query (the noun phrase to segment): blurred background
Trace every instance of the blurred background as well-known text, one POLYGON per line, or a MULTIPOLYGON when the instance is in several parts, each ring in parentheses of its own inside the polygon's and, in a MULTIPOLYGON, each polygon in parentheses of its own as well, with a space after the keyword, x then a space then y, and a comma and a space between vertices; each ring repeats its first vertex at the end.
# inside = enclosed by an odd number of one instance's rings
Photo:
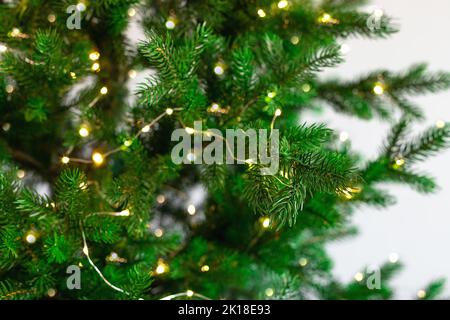
MULTIPOLYGON (((329 245, 328 250, 335 262, 334 273, 342 280, 350 280, 362 268, 369 265, 379 265, 388 260, 391 253, 398 254, 400 260, 405 266, 394 282, 397 292, 397 298, 404 299, 416 298, 416 292, 438 277, 447 277, 446 296, 450 297, 450 199, 450 150, 427 161, 420 168, 436 177, 441 189, 438 193, 430 196, 423 196, 407 188, 393 185, 386 186, 397 198, 397 205, 381 211, 370 208, 361 208, 352 219, 359 230, 359 236, 329 245)), ((450 38, 448 34, 450 27, 450 0, 373 0, 371 4, 383 9, 385 13, 395 18, 400 27, 400 32, 385 40, 376 40, 356 39, 345 43, 351 48, 346 57, 346 63, 337 69, 328 70, 326 76, 333 76, 350 79, 375 69, 382 68, 398 71, 418 62, 427 62, 432 70, 441 70, 450 71, 450 38)), ((337 114, 328 110, 320 115, 308 115, 307 121, 323 121, 339 132, 347 132, 354 148, 369 157, 375 157, 387 132, 389 126, 376 121, 364 122, 337 114)), ((425 96, 413 100, 425 110, 426 120, 415 127, 414 131, 418 132, 428 126, 433 125, 439 120, 450 121, 450 92, 425 96)))

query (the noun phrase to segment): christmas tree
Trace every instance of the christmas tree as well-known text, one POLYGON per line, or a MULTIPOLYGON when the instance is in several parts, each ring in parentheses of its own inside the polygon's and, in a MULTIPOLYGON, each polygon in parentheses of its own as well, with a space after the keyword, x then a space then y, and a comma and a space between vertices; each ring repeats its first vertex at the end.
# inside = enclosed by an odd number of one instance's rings
MULTIPOLYGON (((417 170, 417 164, 449 146, 450 127, 444 121, 416 135, 410 126, 424 117, 421 109, 409 100, 415 95, 447 89, 450 85, 450 74, 429 71, 426 65, 416 65, 401 73, 378 70, 351 81, 323 79, 321 71, 342 64, 346 48, 341 42, 348 37, 385 38, 398 30, 390 17, 381 10, 366 11, 366 0, 250 0, 193 0, 187 1, 83 0, 76 4, 66 0, 0 1, 0 29, 0 299, 387 299, 395 297, 389 281, 402 266, 394 256, 377 270, 359 273, 351 283, 341 283, 332 274, 332 261, 323 247, 326 243, 355 234, 349 218, 362 204, 384 208, 396 200, 380 183, 402 183, 425 195, 437 189, 435 180, 417 170), (393 125, 385 138, 380 138, 380 154, 370 160, 352 150, 350 143, 323 124, 303 122, 304 111, 328 108, 368 121, 377 117, 393 125), (130 40, 130 22, 145 30, 146 40, 136 45, 130 40), (130 80, 151 69, 150 75, 130 91, 127 86, 130 80)), ((440 294, 444 281, 438 280, 419 293, 420 299, 433 299, 440 294)))

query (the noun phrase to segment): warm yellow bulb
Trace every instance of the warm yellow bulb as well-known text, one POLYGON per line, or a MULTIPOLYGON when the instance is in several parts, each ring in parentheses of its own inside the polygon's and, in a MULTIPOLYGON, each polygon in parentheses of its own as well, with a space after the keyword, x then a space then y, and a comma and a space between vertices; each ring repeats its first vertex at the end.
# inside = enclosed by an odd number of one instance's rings
POLYGON ((103 95, 106 95, 108 92, 108 88, 107 87, 103 87, 100 89, 100 93, 103 95))
POLYGON ((93 53, 92 51, 89 55, 90 60, 95 61, 97 61, 99 59, 100 55, 100 53, 95 51, 93 53))
POLYGON ((61 158, 61 162, 64 164, 68 164, 70 162, 70 158, 66 156, 64 156, 61 158))
POLYGON ((100 70, 100 64, 96 62, 92 65, 91 70, 95 72, 101 71, 100 70))
POLYGON ((19 179, 23 179, 25 177, 26 173, 24 170, 18 170, 16 174, 16 175, 19 179))
POLYGON ((404 165, 405 163, 405 159, 401 158, 397 158, 399 159, 396 159, 395 164, 400 167, 404 165))
POLYGON ((276 115, 277 117, 281 115, 282 113, 281 109, 276 109, 275 113, 275 117, 276 115))
POLYGON ((266 17, 266 14, 264 10, 260 9, 258 9, 257 14, 260 15, 258 16, 262 18, 266 17))
POLYGON ((157 268, 156 266, 155 272, 158 274, 162 274, 166 272, 167 272, 168 268, 167 264, 165 264, 161 259, 158 263, 157 268))
POLYGON ((344 142, 348 140, 349 138, 349 134, 346 132, 344 131, 340 133, 339 137, 340 141, 344 142))
POLYGON ((130 79, 134 79, 137 75, 137 72, 134 70, 129 70, 128 75, 130 79))
POLYGON ((95 152, 94 154, 93 152, 92 158, 93 162, 97 165, 99 166, 99 165, 103 164, 104 160, 104 156, 100 153, 99 152, 95 152))
POLYGON ((186 296, 188 297, 192 297, 194 294, 195 293, 191 290, 187 290, 186 292, 186 296))
POLYGON ((90 133, 88 127, 83 125, 84 126, 81 126, 78 132, 81 137, 85 137, 89 136, 90 133))
POLYGON ((364 279, 364 275, 360 272, 359 272, 355 274, 354 279, 358 282, 362 281, 364 279))
POLYGON ((30 231, 26 234, 25 239, 25 241, 30 244, 34 244, 37 240, 37 235, 34 231, 30 231))
POLYGON ((444 128, 446 125, 445 121, 441 120, 437 120, 439 121, 436 121, 436 127, 440 129, 444 128))
POLYGON ((419 290, 417 293, 417 297, 421 299, 424 299, 426 296, 426 291, 424 290, 419 290))
POLYGON ((195 130, 193 128, 187 127, 186 126, 185 130, 187 133, 191 135, 195 133, 195 130))
POLYGON ((380 95, 384 94, 385 88, 383 84, 379 82, 377 82, 374 86, 373 91, 376 95, 380 95))
POLYGON ((8 94, 9 94, 13 93, 15 89, 14 86, 9 84, 10 85, 7 85, 5 89, 8 94))
POLYGON ((49 14, 47 18, 50 23, 54 23, 56 20, 56 16, 53 14, 49 14))
POLYGON ((14 27, 10 33, 11 37, 15 37, 19 36, 21 32, 20 29, 16 28, 15 29, 14 27))
POLYGON ((7 46, 3 44, 0 44, 0 53, 3 53, 7 51, 7 46))
POLYGON ((274 290, 271 288, 267 288, 265 291, 265 295, 268 297, 272 297, 274 293, 274 290))
POLYGON ((167 29, 171 30, 175 28, 176 27, 176 23, 174 19, 173 18, 169 18, 166 22, 165 25, 167 29))
POLYGON ((270 218, 266 217, 267 218, 263 218, 262 221, 262 225, 264 228, 268 228, 270 225, 270 218))
POLYGON ((148 133, 150 131, 150 127, 151 126, 148 125, 144 126, 141 130, 141 132, 146 133, 148 133))
POLYGON ((271 98, 271 99, 275 97, 276 96, 276 92, 269 92, 267 96, 269 97, 267 98, 271 98))
POLYGON ((167 116, 168 115, 172 115, 174 111, 172 108, 167 108, 166 111, 167 116))
POLYGON ((130 147, 132 145, 133 141, 131 140, 125 140, 123 144, 124 144, 125 147, 130 147))
POLYGON ((297 45, 300 41, 300 38, 297 36, 292 36, 290 40, 293 45, 297 45))
POLYGON ((215 65, 214 69, 214 73, 217 75, 223 75, 224 73, 224 69, 222 65, 220 64, 216 64, 218 65, 215 65))
POLYGON ((284 0, 280 1, 278 3, 278 8, 283 9, 287 7, 288 5, 288 1, 284 0))
POLYGON ((210 269, 211 268, 207 265, 203 265, 201 268, 201 271, 204 272, 208 272, 210 269))
POLYGON ((134 8, 130 8, 128 11, 128 16, 132 17, 136 15, 136 10, 134 8))
POLYGON ((158 195, 156 199, 157 203, 159 204, 163 204, 165 201, 165 196, 163 195, 158 195))
POLYGON ((308 259, 304 258, 302 258, 299 260, 299 264, 301 267, 305 267, 308 263, 308 259))
POLYGON ((159 238, 162 237, 164 232, 163 231, 161 228, 157 228, 156 230, 155 228, 154 235, 159 238))
POLYGON ((131 214, 129 209, 126 209, 118 213, 118 216, 130 216, 130 214, 131 214))
POLYGON ((190 204, 187 209, 187 210, 190 216, 191 215, 195 215, 196 211, 196 209, 194 205, 192 204, 190 204))

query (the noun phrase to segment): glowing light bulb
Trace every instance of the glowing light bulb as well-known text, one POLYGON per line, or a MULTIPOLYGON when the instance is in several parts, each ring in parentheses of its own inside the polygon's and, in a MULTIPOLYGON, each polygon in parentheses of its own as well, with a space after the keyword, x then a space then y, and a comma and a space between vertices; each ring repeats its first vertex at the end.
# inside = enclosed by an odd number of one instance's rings
POLYGON ((215 103, 212 103, 210 110, 213 112, 217 112, 220 108, 219 104, 215 103))
POLYGON ((274 293, 274 290, 271 288, 267 288, 265 291, 265 295, 268 297, 272 297, 274 293))
POLYGON ((137 75, 137 72, 134 70, 129 70, 128 75, 130 79, 134 79, 137 75))
POLYGON ((288 5, 288 1, 284 0, 280 1, 279 1, 277 6, 279 7, 277 8, 283 9, 287 7, 288 5))
POLYGON ((191 290, 187 290, 186 292, 186 296, 188 297, 192 297, 194 294, 195 293, 191 290))
POLYGON ((81 126, 78 132, 80 136, 84 138, 85 137, 89 136, 90 132, 88 127, 84 125, 82 126, 81 126))
POLYGON ((2 130, 6 132, 8 132, 11 128, 11 124, 9 123, 4 123, 2 126, 2 130))
POLYGON ((56 20, 56 16, 53 14, 49 14, 47 18, 50 23, 54 23, 56 20))
POLYGON ((266 17, 266 14, 264 10, 262 9, 258 9, 257 13, 259 17, 263 18, 266 17))
POLYGON ((362 281, 364 279, 364 275, 360 272, 359 272, 355 274, 354 279, 358 282, 362 281))
POLYGON ((269 92, 267 96, 272 99, 273 98, 276 96, 276 92, 269 92))
POLYGON ((342 44, 340 48, 341 53, 345 55, 349 53, 351 50, 350 46, 346 44, 342 44))
POLYGON ((76 5, 78 6, 76 6, 78 11, 82 12, 86 10, 86 5, 83 3, 81 2, 76 5))
POLYGON ((141 130, 141 132, 146 133, 148 133, 150 130, 150 125, 148 125, 144 126, 141 130))
POLYGON ((380 8, 375 7, 372 14, 376 17, 379 18, 383 17, 384 13, 384 11, 380 8))
POLYGON ((6 86, 5 89, 8 94, 9 94, 13 93, 15 89, 14 86, 9 84, 9 85, 6 86))
POLYGON ((381 95, 384 94, 385 90, 385 89, 384 85, 381 82, 377 82, 374 86, 373 88, 373 92, 377 95, 381 95))
POLYGON ((93 162, 98 166, 101 166, 99 165, 103 164, 104 160, 104 156, 100 153, 99 152, 95 152, 94 154, 93 152, 92 158, 93 162))
POLYGON ((297 45, 300 41, 300 38, 297 36, 292 36, 290 40, 293 45, 297 45))
POLYGON ((167 115, 172 115, 174 111, 172 108, 167 108, 165 112, 166 112, 167 115))
POLYGON ((308 259, 304 258, 302 258, 299 260, 299 264, 301 267, 305 267, 308 263, 308 259))
POLYGON ((224 69, 223 65, 219 64, 216 64, 214 68, 214 72, 216 75, 220 75, 219 76, 224 74, 224 69))
POLYGON ((268 228, 270 225, 270 218, 266 217, 267 218, 263 218, 261 223, 262 223, 263 228, 268 228))
POLYGON ((0 53, 3 53, 7 51, 7 46, 3 44, 0 44, 0 53))
POLYGON ((203 265, 201 268, 201 272, 208 272, 210 269, 211 268, 207 265, 203 265))
POLYGON ((349 138, 349 134, 346 132, 344 131, 340 133, 339 137, 340 141, 344 142, 348 140, 349 138))
POLYGON ((70 72, 70 75, 72 79, 76 79, 77 77, 76 73, 74 72, 70 72))
POLYGON ((304 84, 302 87, 302 91, 306 93, 310 92, 311 90, 311 85, 308 84, 304 84))
POLYGON ((162 274, 168 271, 168 267, 166 263, 163 262, 165 261, 159 260, 158 264, 155 270, 156 273, 158 274, 162 274))
POLYGON ((10 33, 11 37, 15 37, 19 36, 21 32, 20 29, 16 28, 15 29, 14 27, 10 33))
POLYGON ((443 120, 439 120, 437 121, 436 122, 436 127, 440 129, 444 128, 446 124, 443 120))
POLYGON ((125 147, 130 147, 132 145, 133 141, 131 140, 125 140, 123 144, 124 144, 125 147))
POLYGON ((162 204, 165 202, 165 196, 163 195, 158 195, 156 199, 157 203, 162 204))
POLYGON ((276 109, 275 114, 275 116, 279 117, 282 113, 281 109, 276 109))
POLYGON ((118 216, 130 216, 131 214, 129 209, 126 209, 118 213, 118 216))
POLYGON ((163 230, 161 228, 157 228, 156 230, 155 228, 154 235, 159 238, 163 236, 163 230))
POLYGON ((171 30, 175 28, 176 26, 176 24, 175 19, 171 18, 170 18, 166 21, 165 25, 167 29, 171 30))
POLYGON ((103 87, 100 89, 100 93, 103 95, 106 95, 108 92, 108 88, 107 87, 103 87))
POLYGON ((52 298, 56 296, 56 292, 57 293, 55 289, 51 288, 49 289, 48 289, 47 293, 48 297, 52 298))
POLYGON ((190 216, 191 215, 195 215, 196 211, 196 209, 194 205, 192 204, 190 204, 187 209, 187 210, 190 216))
POLYGON ((100 53, 96 51, 92 52, 89 55, 89 59, 93 61, 97 61, 99 59, 100 55, 100 53))
POLYGON ((25 177, 26 173, 24 170, 18 170, 16 174, 16 175, 19 179, 23 179, 25 177))
POLYGON ((34 244, 37 240, 37 235, 34 231, 30 231, 26 234, 25 239, 25 241, 30 244, 34 244))
POLYGON ((66 156, 64 156, 61 158, 61 162, 64 164, 68 164, 70 162, 70 158, 66 156))
POLYGON ((405 159, 401 158, 397 158, 399 159, 396 159, 395 164, 399 167, 403 166, 405 163, 405 159))
POLYGON ((399 255, 396 253, 391 253, 389 256, 389 261, 392 263, 397 263, 399 259, 399 255))
POLYGON ((96 72, 100 71, 100 64, 96 62, 96 63, 93 64, 91 68, 92 71, 96 72))
POLYGON ((186 126, 185 130, 187 133, 191 135, 195 133, 195 130, 193 128, 187 127, 186 126))
POLYGON ((424 290, 419 290, 417 293, 417 297, 421 299, 424 299, 426 296, 426 291, 424 290))
POLYGON ((130 8, 127 13, 128 13, 128 16, 133 17, 136 15, 136 10, 134 8, 130 8))

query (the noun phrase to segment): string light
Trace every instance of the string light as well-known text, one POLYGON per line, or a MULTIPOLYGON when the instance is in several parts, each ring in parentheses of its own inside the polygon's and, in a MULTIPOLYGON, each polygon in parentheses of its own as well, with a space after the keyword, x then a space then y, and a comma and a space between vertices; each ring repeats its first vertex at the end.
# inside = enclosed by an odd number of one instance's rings
POLYGON ((174 29, 176 26, 176 22, 174 18, 170 17, 170 19, 169 17, 165 24, 166 28, 170 30, 174 29))
POLYGON ((417 297, 421 299, 424 299, 426 296, 426 291, 422 289, 417 292, 417 297))
POLYGON ((128 13, 129 18, 130 17, 134 17, 136 14, 136 10, 134 8, 130 8, 127 13, 128 13))
POLYGON ((297 45, 300 41, 300 38, 297 36, 292 36, 290 40, 293 45, 297 45))
POLYGON ((15 89, 13 85, 9 84, 8 84, 5 89, 8 94, 9 94, 13 93, 15 89))
POLYGON ((129 70, 128 74, 129 78, 133 79, 137 76, 137 72, 134 70, 129 70))
POLYGON ((25 237, 25 241, 29 244, 34 244, 37 240, 38 235, 37 234, 36 232, 31 230, 31 231, 28 232, 25 237))
POLYGON ((167 116, 168 115, 172 115, 174 111, 172 108, 167 108, 166 111, 167 116))
POLYGON ((281 109, 276 109, 275 114, 276 117, 279 117, 282 113, 281 109))
POLYGON ((151 126, 148 125, 144 126, 141 130, 141 132, 146 133, 148 133, 150 131, 150 127, 151 126))
POLYGON ((357 282, 361 282, 364 278, 364 275, 360 272, 359 272, 355 274, 354 278, 357 282))
POLYGON ((100 70, 100 64, 96 62, 92 65, 91 70, 95 72, 101 71, 100 70))
POLYGON ((3 44, 0 44, 0 53, 3 53, 7 51, 7 46, 3 44))
POLYGON ((53 14, 49 14, 47 18, 50 23, 54 23, 56 20, 56 16, 53 14))
POLYGON ((350 46, 346 44, 342 44, 340 48, 341 53, 345 55, 349 53, 351 50, 350 46))
POLYGON ((106 95, 108 92, 108 88, 107 87, 103 87, 100 89, 100 93, 103 95, 106 95))
POLYGON ((168 266, 164 261, 160 259, 158 262, 158 264, 155 270, 156 273, 158 274, 162 274, 167 272, 168 270, 168 266))
POLYGON ((200 270, 202 271, 200 272, 208 272, 210 269, 211 268, 207 265, 203 265, 200 270))
POLYGON ((274 290, 271 288, 267 288, 265 291, 265 295, 268 297, 272 297, 274 293, 274 290))
POLYGON ((337 24, 339 22, 338 20, 333 18, 330 14, 326 13, 323 14, 323 15, 319 17, 318 22, 324 24, 337 24))
POLYGON ((215 112, 219 110, 220 108, 219 104, 215 103, 214 102, 211 106, 211 111, 215 112))
POLYGON ((391 253, 389 256, 389 261, 392 263, 397 263, 399 259, 399 255, 396 253, 391 253))
POLYGON ((96 164, 98 166, 102 165, 104 161, 104 157, 101 153, 97 152, 94 152, 92 156, 92 159, 95 165, 96 164))
POLYGON ((97 61, 100 57, 100 53, 96 51, 94 51, 89 54, 89 59, 93 61, 97 61))
POLYGON ((156 230, 155 228, 154 235, 159 238, 162 237, 164 232, 163 231, 161 228, 157 228, 156 230))
POLYGON ((162 204, 165 202, 165 196, 163 195, 158 195, 156 199, 157 203, 162 204))
POLYGON ((20 35, 21 33, 20 29, 16 28, 13 28, 11 32, 10 31, 10 36, 12 37, 16 37, 20 35))
POLYGON ((310 92, 311 90, 311 85, 309 84, 304 84, 302 87, 302 91, 306 93, 310 92))
POLYGON ((47 293, 48 297, 52 298, 55 297, 57 292, 56 291, 54 288, 49 288, 51 289, 48 289, 47 293))
POLYGON ((8 132, 10 130, 11 126, 11 124, 9 123, 4 123, 2 126, 3 131, 8 132))
POLYGON ((132 145, 133 141, 131 140, 125 140, 123 144, 124 144, 125 147, 130 147, 132 145))
POLYGON ((372 14, 377 18, 379 18, 383 17, 384 13, 384 11, 380 8, 375 7, 372 14))
POLYGON ((76 73, 74 72, 70 72, 70 75, 72 79, 76 79, 77 77, 76 73))
MULTIPOLYGON (((117 216, 130 216, 131 214, 130 210, 128 209, 124 209, 126 210, 123 210, 118 213, 117 212, 117 216)), ((103 160, 102 161, 103 163, 103 160)))
POLYGON ((264 228, 268 228, 270 226, 270 222, 271 222, 270 218, 266 217, 264 218, 262 218, 261 223, 263 227, 264 228))
POLYGON ((397 158, 395 161, 395 165, 399 167, 403 166, 405 163, 405 159, 401 158, 397 158))
POLYGON ((70 162, 70 158, 66 156, 64 156, 61 158, 61 162, 64 164, 68 164, 70 162))
POLYGON ((304 258, 302 258, 299 260, 299 264, 301 267, 305 267, 308 263, 308 259, 304 258))
POLYGON ((195 215, 196 211, 196 209, 194 205, 192 204, 190 204, 187 208, 187 210, 190 216, 191 215, 195 215))
POLYGON ((264 10, 262 9, 258 9, 257 13, 259 17, 263 18, 266 17, 266 14, 264 10))
POLYGON ((82 125, 79 130, 78 132, 80 136, 84 138, 89 136, 90 132, 88 127, 86 125, 82 125))
POLYGON ((385 91, 385 87, 383 83, 379 82, 375 83, 375 84, 373 88, 373 92, 377 95, 383 95, 385 91))
POLYGON ((436 125, 437 128, 441 129, 445 127, 446 123, 442 120, 437 120, 435 125, 436 125))
POLYGON ((195 133, 195 130, 193 128, 187 127, 186 126, 185 130, 187 133, 191 135, 195 133))
POLYGON ((87 183, 83 182, 82 181, 79 185, 79 188, 82 190, 87 190, 88 186, 87 183))
POLYGON ((268 96, 268 98, 272 99, 276 96, 276 92, 269 92, 267 96, 268 96))
POLYGON ((221 63, 217 63, 214 67, 214 73, 219 76, 224 74, 224 65, 221 63))
POLYGON ((76 7, 77 7, 78 11, 82 12, 86 10, 86 6, 83 2, 79 2, 81 3, 78 3, 76 7))
POLYGON ((288 6, 288 1, 284 0, 280 1, 279 1, 277 6, 279 7, 277 8, 284 9, 288 6))
POLYGON ((25 177, 26 173, 24 170, 21 169, 17 171, 16 175, 19 179, 23 179, 25 177))
POLYGON ((349 138, 349 134, 346 132, 344 131, 340 133, 339 138, 341 142, 344 142, 348 140, 349 138))
POLYGON ((194 294, 195 293, 191 290, 187 290, 186 292, 186 296, 188 297, 192 297, 194 294))

